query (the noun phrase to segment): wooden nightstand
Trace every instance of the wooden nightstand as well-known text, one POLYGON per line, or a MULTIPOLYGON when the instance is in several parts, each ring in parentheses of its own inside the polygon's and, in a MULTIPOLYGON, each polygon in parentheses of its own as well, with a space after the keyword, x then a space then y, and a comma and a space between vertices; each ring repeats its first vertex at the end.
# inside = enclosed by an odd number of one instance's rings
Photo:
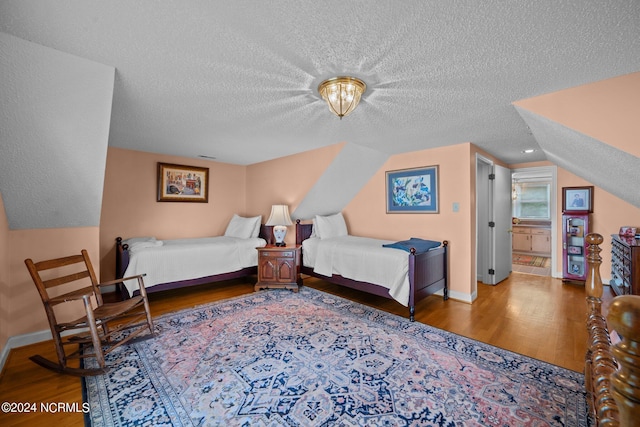
POLYGON ((300 275, 300 257, 301 245, 296 245, 280 247, 270 245, 257 248, 258 252, 258 281, 254 288, 255 292, 261 289, 276 288, 280 288, 289 289, 297 292, 302 283, 300 275))

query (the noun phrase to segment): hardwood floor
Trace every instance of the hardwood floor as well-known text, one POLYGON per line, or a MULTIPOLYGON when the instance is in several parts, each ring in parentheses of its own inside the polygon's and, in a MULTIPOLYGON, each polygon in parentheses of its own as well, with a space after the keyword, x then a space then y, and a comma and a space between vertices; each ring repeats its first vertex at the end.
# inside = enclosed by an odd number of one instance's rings
MULTIPOLYGON (((583 286, 564 284, 558 279, 527 274, 512 273, 509 279, 495 286, 478 283, 478 299, 472 304, 451 300, 443 301, 441 297, 431 295, 416 306, 416 320, 433 326, 576 371, 583 372, 587 336, 585 324, 586 304, 583 286)), ((50 341, 14 349, 10 354, 0 377, 0 402, 28 403, 35 406, 36 412, 16 414, 0 412, 0 426, 62 425, 67 426, 83 425, 81 382, 79 378, 56 374, 36 365, 28 359, 31 355, 40 354, 55 360, 54 345, 50 341), (49 405, 50 412, 44 412, 40 404, 49 405), (67 407, 57 407, 59 403, 68 403, 67 407)), ((150 295, 150 304, 154 316, 252 292, 254 281, 235 280, 227 282, 150 295)), ((335 294, 394 313, 408 317, 408 309, 391 300, 350 290, 313 278, 306 278, 303 283, 307 286, 335 294)), ((611 291, 605 286, 604 307, 613 297, 611 291)), ((284 290, 271 290, 267 292, 278 292, 284 290)))

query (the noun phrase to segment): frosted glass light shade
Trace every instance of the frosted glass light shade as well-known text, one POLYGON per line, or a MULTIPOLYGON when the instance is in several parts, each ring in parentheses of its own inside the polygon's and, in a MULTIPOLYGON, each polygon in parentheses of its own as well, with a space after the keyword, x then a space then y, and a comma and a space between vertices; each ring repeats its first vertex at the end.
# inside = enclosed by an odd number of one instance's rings
POLYGON ((318 92, 327 103, 332 112, 341 118, 351 113, 357 107, 362 95, 366 89, 366 85, 362 80, 352 77, 336 77, 323 81, 318 87, 318 92))

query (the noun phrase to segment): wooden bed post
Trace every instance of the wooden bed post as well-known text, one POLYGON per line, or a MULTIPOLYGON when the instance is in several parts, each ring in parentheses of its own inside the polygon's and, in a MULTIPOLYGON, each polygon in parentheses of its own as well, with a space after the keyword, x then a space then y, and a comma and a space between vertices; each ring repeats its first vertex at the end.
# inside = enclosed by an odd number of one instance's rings
POLYGON ((599 245, 604 241, 600 234, 591 233, 586 236, 588 247, 587 259, 589 268, 585 285, 587 305, 587 326, 588 338, 585 368, 585 383, 590 410, 598 426, 638 426, 640 421, 640 296, 625 295, 614 298, 609 308, 608 325, 621 336, 621 341, 612 346, 606 320, 601 312, 603 288, 599 270, 601 262, 599 245))
POLYGON ((600 425, 618 425, 618 410, 617 405, 611 393, 609 376, 615 371, 617 365, 610 351, 611 343, 606 321, 601 311, 603 290, 603 286, 599 269, 601 262, 599 245, 603 242, 603 238, 600 234, 591 233, 586 236, 588 247, 587 259, 588 263, 588 270, 585 284, 587 307, 587 319, 586 323, 588 335, 587 351, 585 359, 585 383, 588 401, 592 415, 597 419, 600 425))
POLYGON ((640 426, 640 296, 632 295, 624 295, 614 298, 609 308, 608 320, 612 328, 621 336, 621 341, 613 346, 613 354, 620 365, 610 378, 613 396, 618 406, 620 423, 621 426, 640 426))
POLYGON ((443 260, 444 264, 444 275, 445 285, 443 291, 443 300, 449 300, 449 270, 448 272, 449 265, 448 261, 449 241, 445 240, 441 243, 444 248, 443 260))

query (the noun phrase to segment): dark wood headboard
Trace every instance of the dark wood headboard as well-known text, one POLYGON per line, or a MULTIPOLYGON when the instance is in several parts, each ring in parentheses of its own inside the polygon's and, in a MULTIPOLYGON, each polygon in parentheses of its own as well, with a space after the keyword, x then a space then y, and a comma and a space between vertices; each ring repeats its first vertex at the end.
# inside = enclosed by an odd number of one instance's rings
POLYGON ((267 226, 263 224, 261 224, 259 235, 258 237, 262 238, 262 239, 266 240, 267 244, 269 244, 273 242, 273 226, 267 226))
POLYGON ((313 228, 313 223, 304 224, 298 219, 296 222, 296 244, 301 245, 303 241, 307 239, 311 236, 313 228))

